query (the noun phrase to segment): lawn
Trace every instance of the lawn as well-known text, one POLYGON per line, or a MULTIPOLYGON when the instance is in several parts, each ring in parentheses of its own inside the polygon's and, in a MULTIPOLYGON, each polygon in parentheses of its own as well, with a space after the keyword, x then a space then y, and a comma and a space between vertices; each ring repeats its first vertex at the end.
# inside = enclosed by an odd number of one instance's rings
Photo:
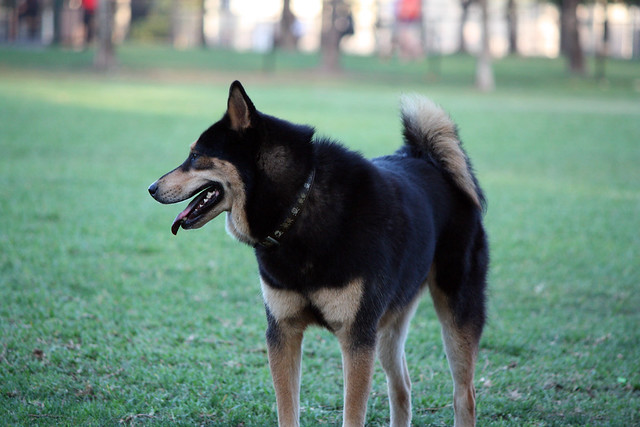
MULTIPOLYGON (((0 50, 0 338, 0 422, 9 425, 185 425, 260 426, 276 424, 275 399, 266 360, 264 313, 252 250, 227 237, 221 217, 197 231, 170 234, 170 224, 182 207, 159 205, 148 196, 146 186, 186 157, 189 144, 224 111, 229 82, 239 75, 259 110, 295 121, 314 124, 319 133, 341 139, 348 146, 372 157, 395 150, 399 144, 398 96, 403 92, 422 91, 444 106, 456 121, 490 203, 486 219, 492 250, 489 323, 484 334, 476 374, 479 426, 639 425, 640 421, 640 125, 640 63, 611 62, 608 83, 566 78, 560 61, 511 59, 496 63, 498 91, 484 95, 472 90, 473 60, 463 57, 441 58, 441 77, 424 77, 425 64, 378 63, 375 59, 347 58, 345 76, 326 78, 309 71, 315 58, 279 57, 275 73, 262 74, 260 56, 197 52, 178 53, 131 47, 120 50, 122 67, 116 74, 98 75, 89 71, 90 53, 0 50)), ((427 296, 414 317, 406 351, 413 384, 414 425, 452 425, 450 378, 434 311, 427 296)), ((305 338, 301 403, 303 425, 339 425, 342 402, 341 362, 336 340, 326 332, 312 328, 305 338)), ((367 426, 389 424, 385 378, 378 367, 369 406, 367 426)))

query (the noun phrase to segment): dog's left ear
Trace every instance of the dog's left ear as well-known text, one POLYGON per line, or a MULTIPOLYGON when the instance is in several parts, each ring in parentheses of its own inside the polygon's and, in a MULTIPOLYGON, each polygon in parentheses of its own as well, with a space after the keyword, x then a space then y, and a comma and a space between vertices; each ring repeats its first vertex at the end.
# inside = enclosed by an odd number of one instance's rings
POLYGON ((252 102, 246 93, 243 87, 239 81, 234 81, 231 86, 229 91, 228 106, 227 112, 231 122, 231 128, 236 131, 242 131, 248 128, 252 125, 252 118, 256 110, 252 102))

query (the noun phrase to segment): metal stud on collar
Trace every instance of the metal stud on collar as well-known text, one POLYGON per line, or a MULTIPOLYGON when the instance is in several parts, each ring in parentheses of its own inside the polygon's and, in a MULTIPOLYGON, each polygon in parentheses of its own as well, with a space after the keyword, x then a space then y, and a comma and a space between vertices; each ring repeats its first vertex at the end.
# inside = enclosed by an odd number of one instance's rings
POLYGON ((265 248, 270 248, 280 244, 279 240, 285 233, 292 226, 302 210, 305 202, 311 190, 315 177, 316 170, 314 167, 304 184, 300 192, 297 196, 295 204, 291 208, 288 216, 271 235, 269 235, 263 240, 256 245, 265 248))

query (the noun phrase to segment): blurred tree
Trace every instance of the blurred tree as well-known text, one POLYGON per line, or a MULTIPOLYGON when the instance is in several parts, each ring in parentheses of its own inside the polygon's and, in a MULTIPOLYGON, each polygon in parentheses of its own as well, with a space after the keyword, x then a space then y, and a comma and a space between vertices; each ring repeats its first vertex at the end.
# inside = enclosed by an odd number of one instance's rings
MULTIPOLYGON (((602 38, 599 45, 596 49, 596 66, 595 75, 597 79, 602 80, 606 79, 606 60, 609 55, 609 49, 610 33, 608 11, 608 4, 614 1, 608 0, 595 0, 603 8, 602 34, 602 38)), ((622 0, 617 3, 623 3, 629 6, 640 6, 640 0, 622 0)))
MULTIPOLYGON (((551 0, 551 2, 557 5, 560 10, 560 51, 567 59, 568 70, 571 74, 578 75, 584 75, 586 71, 585 59, 579 34, 579 22, 577 14, 578 4, 587 2, 579 0, 551 0)), ((605 17, 603 37, 608 38, 608 25, 605 17)), ((606 6, 607 0, 603 0, 606 12, 606 6)), ((633 0, 629 0, 625 3, 633 3, 633 0)))
POLYGON ((321 67, 324 71, 335 72, 340 70, 340 42, 344 36, 354 34, 354 26, 350 5, 344 0, 323 0, 322 17, 321 42, 321 67))
POLYGON ((172 45, 177 48, 177 41, 179 36, 181 11, 180 0, 171 0, 170 16, 171 30, 170 36, 172 45))
MULTIPOLYGON (((576 75, 585 75, 586 69, 584 54, 579 35, 579 22, 577 14, 578 4, 593 4, 593 0, 548 0, 560 8, 560 46, 561 52, 567 59, 569 72, 576 75)), ((608 54, 609 32, 608 15, 608 3, 622 3, 628 6, 640 6, 640 0, 595 0, 603 6, 604 12, 602 38, 601 42, 596 51, 597 65, 596 76, 600 78, 604 78, 605 68, 604 62, 608 54)))
POLYGON ((202 47, 206 47, 205 24, 204 22, 206 13, 206 0, 198 0, 198 8, 197 10, 198 14, 197 19, 199 27, 198 30, 198 44, 202 47))
POLYGON ((568 61, 569 71, 573 74, 583 75, 585 72, 585 64, 584 55, 579 35, 579 23, 577 13, 578 4, 580 0, 562 0, 561 7, 561 48, 564 47, 563 53, 567 56, 568 61))
POLYGON ((235 31, 235 19, 230 7, 230 0, 219 0, 219 22, 218 43, 220 47, 228 48, 232 47, 235 31))
POLYGON ((99 70, 104 71, 111 69, 116 65, 115 49, 112 38, 113 32, 114 4, 113 0, 102 0, 98 2, 97 27, 97 47, 94 59, 94 67, 99 70))
POLYGON ((52 6, 53 4, 53 44, 57 45, 60 44, 62 39, 61 18, 63 6, 63 0, 54 0, 52 6))
POLYGON ((596 51, 596 78, 604 81, 606 73, 606 58, 608 55, 609 31, 608 12, 608 0, 596 0, 603 7, 602 39, 596 51))
POLYGON ((518 53, 518 39, 517 35, 518 29, 517 4, 516 0, 508 0, 507 3, 506 16, 508 31, 508 50, 509 54, 514 55, 518 53))
POLYGON ((476 0, 460 0, 460 4, 462 11, 460 18, 459 27, 459 42, 458 53, 468 53, 468 50, 464 34, 464 28, 467 21, 468 20, 469 8, 476 0))
POLYGON ((283 0, 283 7, 276 39, 277 46, 283 49, 291 51, 296 50, 297 46, 298 36, 296 29, 296 18, 291 9, 290 4, 290 0, 283 0))
POLYGON ((151 8, 151 0, 131 0, 131 19, 132 23, 138 21, 147 17, 151 8))
POLYGON ((488 9, 488 0, 477 0, 481 8, 481 48, 477 58, 476 69, 476 88, 484 92, 494 91, 495 87, 495 83, 491 59, 490 45, 488 9))
POLYGON ((130 37, 136 40, 148 42, 166 42, 170 39, 172 28, 171 26, 172 6, 171 0, 133 0, 132 5, 132 24, 130 33, 130 37))
POLYGON ((204 16, 205 0, 171 0, 170 14, 171 30, 171 42, 175 48, 186 48, 198 46, 203 46, 205 42, 204 38, 204 16))

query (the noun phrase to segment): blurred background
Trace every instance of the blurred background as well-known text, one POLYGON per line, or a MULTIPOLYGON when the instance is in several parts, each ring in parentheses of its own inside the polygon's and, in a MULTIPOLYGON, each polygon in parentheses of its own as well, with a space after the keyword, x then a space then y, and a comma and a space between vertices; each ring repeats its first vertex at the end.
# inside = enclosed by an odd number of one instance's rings
MULTIPOLYGON (((193 140, 225 111, 230 82, 240 79, 260 111, 298 123, 306 123, 368 157, 392 153, 402 142, 397 98, 404 92, 422 92, 444 107, 460 127, 460 134, 489 202, 485 220, 491 244, 489 323, 482 340, 476 374, 479 426, 640 426, 640 167, 640 0, 0 0, 0 241, 0 412, 2 425, 172 425, 253 426, 276 425, 275 404, 264 341, 265 319, 253 249, 227 237, 222 216, 198 231, 170 234, 171 221, 182 207, 158 205, 146 192, 150 183, 183 161, 193 140)), ((439 323, 427 296, 417 310, 406 350, 413 383, 414 425, 452 426, 451 378, 441 344, 439 323)), ((340 425, 342 420, 341 361, 336 340, 326 331, 313 330, 305 337, 301 425, 340 425)), ((367 426, 389 425, 386 380, 378 368, 370 400, 367 426)))
MULTIPOLYGON (((457 0, 135 0, 3 0, 0 4, 0 43, 21 46, 61 46, 79 51, 97 43, 95 65, 106 69, 117 63, 117 46, 125 42, 162 43, 181 50, 197 47, 269 54, 277 50, 320 53, 319 66, 326 71, 339 70, 341 53, 389 58, 396 57, 406 61, 459 53, 470 53, 484 59, 477 66, 486 69, 478 78, 477 84, 487 89, 493 88, 489 59, 514 55, 553 58, 565 56, 569 73, 585 74, 585 55, 603 60, 608 57, 628 60, 640 58, 640 0, 457 0)), ((605 73, 601 65, 596 72, 605 73)))

